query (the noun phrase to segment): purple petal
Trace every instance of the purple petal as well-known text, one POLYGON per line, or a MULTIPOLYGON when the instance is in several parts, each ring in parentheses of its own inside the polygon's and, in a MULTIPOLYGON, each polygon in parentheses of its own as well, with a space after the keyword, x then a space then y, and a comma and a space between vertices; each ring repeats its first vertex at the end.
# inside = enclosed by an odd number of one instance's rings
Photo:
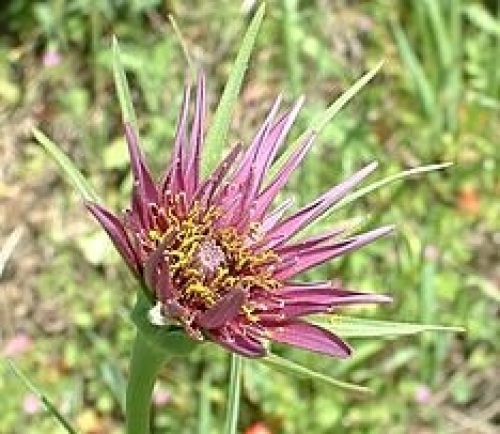
POLYGON ((188 199, 195 192, 199 185, 200 154, 203 141, 205 112, 206 111, 205 82, 205 76, 201 71, 198 78, 196 101, 195 114, 192 127, 191 134, 190 153, 185 175, 187 181, 188 199))
POLYGON ((276 99, 260 129, 258 131, 252 142, 248 148, 243 158, 239 167, 231 179, 231 183, 236 184, 240 184, 246 180, 252 167, 259 155, 259 151, 263 144, 263 142, 269 131, 272 123, 281 103, 282 97, 280 94, 276 99))
POLYGON ((288 245, 275 249, 276 253, 281 256, 297 254, 307 250, 325 243, 325 242, 337 237, 345 231, 346 227, 339 226, 327 232, 310 238, 300 242, 294 244, 288 245))
POLYGON ((215 329, 221 327, 239 315, 242 307, 246 299, 246 294, 241 290, 237 289, 230 292, 216 303, 216 304, 200 315, 196 320, 197 324, 206 329, 215 329))
POLYGON ((191 91, 190 87, 186 86, 184 93, 181 111, 177 124, 177 128, 174 138, 174 143, 169 170, 166 175, 162 183, 162 193, 169 189, 175 193, 185 189, 185 181, 184 176, 185 170, 184 168, 186 164, 185 160, 185 156, 187 144, 187 123, 188 119, 189 103, 191 91))
POLYGON ((114 215, 96 203, 86 202, 85 205, 108 234, 115 246, 130 268, 134 273, 139 274, 140 264, 137 258, 128 236, 121 221, 114 215))
POLYGON ((169 260, 168 255, 165 255, 166 248, 172 240, 175 234, 171 233, 166 237, 148 257, 144 265, 144 279, 148 288, 155 292, 158 300, 165 303, 173 298, 173 283, 171 279, 169 265, 169 260))
MULTIPOLYGON (((365 167, 340 184, 331 189, 322 195, 310 204, 304 207, 294 215, 285 220, 268 233, 269 238, 280 240, 284 240, 288 239, 327 210, 332 205, 343 197, 363 179, 376 168, 378 163, 374 162, 365 167)), ((274 245, 269 245, 270 248, 275 247, 274 245)))
POLYGON ((286 211, 294 204, 294 198, 288 198, 273 210, 271 213, 264 217, 261 227, 263 232, 267 232, 273 228, 281 219, 286 211))
POLYGON ((324 354, 335 357, 346 358, 351 354, 351 350, 349 346, 337 336, 330 332, 317 326, 301 321, 295 321, 269 330, 271 340, 299 347, 307 350, 324 354))
POLYGON ((234 333, 233 335, 227 335, 215 334, 211 336, 214 341, 232 351, 245 357, 256 358, 266 356, 266 350, 262 343, 248 335, 243 335, 234 333))
POLYGON ((292 261, 285 263, 285 265, 277 269, 274 274, 275 278, 280 280, 287 279, 308 269, 346 253, 357 249, 392 231, 394 226, 385 226, 340 242, 332 245, 316 247, 299 252, 294 256, 292 261))
POLYGON ((364 303, 382 303, 391 302, 392 298, 388 296, 380 294, 366 293, 335 288, 330 282, 325 282, 325 286, 319 286, 307 288, 299 286, 293 286, 285 287, 279 290, 279 294, 282 298, 287 306, 297 304, 315 304, 332 306, 333 307, 341 305, 364 303))
POLYGON ((229 152, 228 154, 210 176, 204 181, 195 194, 195 200, 198 199, 207 207, 214 202, 216 202, 221 193, 222 193, 220 189, 223 180, 230 171, 237 160, 241 155, 242 147, 241 143, 237 143, 229 152))
POLYGON ((144 156, 141 151, 138 144, 138 138, 130 123, 125 123, 125 135, 128 147, 132 169, 134 176, 134 180, 138 183, 141 194, 145 199, 147 203, 155 203, 158 198, 157 189, 146 164, 144 156))
POLYGON ((307 136, 301 145, 288 159, 283 165, 278 173, 260 195, 256 202, 256 214, 260 216, 266 211, 277 195, 287 182, 290 176, 306 156, 312 145, 316 136, 313 132, 307 136))
POLYGON ((260 189, 265 175, 275 157, 278 150, 283 143, 285 138, 293 124, 304 102, 304 98, 302 96, 295 104, 289 112, 282 116, 280 120, 274 124, 267 134, 263 137, 263 142, 256 157, 254 167, 254 181, 252 184, 252 190, 249 196, 253 200, 260 189))

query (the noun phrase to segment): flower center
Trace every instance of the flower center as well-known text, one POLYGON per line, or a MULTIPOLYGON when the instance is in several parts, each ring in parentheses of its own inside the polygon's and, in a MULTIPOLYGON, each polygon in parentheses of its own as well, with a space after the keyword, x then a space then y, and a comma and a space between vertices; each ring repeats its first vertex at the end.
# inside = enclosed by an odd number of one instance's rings
MULTIPOLYGON (((253 292, 272 291, 280 285, 273 277, 271 266, 277 262, 277 255, 271 251, 252 249, 248 242, 251 233, 241 233, 233 227, 219 227, 218 220, 223 213, 215 207, 202 209, 198 203, 194 203, 187 212, 182 213, 176 206, 178 196, 172 196, 170 204, 155 210, 154 226, 148 233, 147 237, 141 239, 146 259, 162 242, 167 243, 164 247, 173 289, 174 302, 192 319, 198 312, 204 312, 215 304, 223 297, 235 289, 253 292)), ((242 307, 242 315, 249 319, 254 308, 248 304, 242 307)), ((176 318, 188 326, 190 322, 184 318, 176 318)))
POLYGON ((214 276, 215 272, 219 266, 225 262, 226 258, 224 253, 214 240, 208 239, 202 243, 198 249, 196 256, 197 261, 205 276, 214 276))

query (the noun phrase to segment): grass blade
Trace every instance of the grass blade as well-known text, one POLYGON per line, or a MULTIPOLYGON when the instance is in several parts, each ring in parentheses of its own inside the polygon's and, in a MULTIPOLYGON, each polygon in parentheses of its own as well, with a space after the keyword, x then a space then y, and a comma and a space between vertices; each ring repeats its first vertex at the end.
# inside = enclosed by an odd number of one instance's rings
POLYGON ((77 432, 51 402, 43 393, 39 391, 35 385, 22 373, 12 360, 7 358, 6 360, 9 366, 17 377, 24 383, 27 388, 41 400, 44 405, 46 409, 60 424, 65 430, 67 432, 71 434, 77 434, 77 432))
POLYGON ((268 365, 274 369, 276 369, 286 373, 291 373, 301 377, 307 378, 324 383, 325 384, 350 392, 369 394, 373 393, 370 389, 366 387, 344 382, 334 379, 284 358, 278 356, 270 353, 268 356, 257 360, 268 365))
POLYGON ((265 8, 264 2, 256 12, 248 28, 244 37, 222 95, 214 116, 213 121, 207 133, 204 148, 203 166, 202 169, 204 175, 208 174, 215 166, 219 160, 226 142, 230 126, 232 114, 235 106, 253 48, 255 44, 256 38, 264 16, 265 8))
POLYGON ((358 318, 341 315, 325 315, 315 317, 310 319, 311 322, 336 334, 344 338, 361 337, 392 337, 416 334, 428 331, 441 332, 463 332, 464 328, 458 327, 399 322, 395 322, 358 318))
POLYGON ((229 389, 228 404, 224 432, 226 434, 236 434, 241 391, 241 380, 243 364, 243 360, 241 356, 231 353, 230 378, 229 389))
POLYGON ((90 185, 68 156, 63 152, 61 148, 52 141, 42 132, 34 127, 32 131, 35 138, 44 148, 50 156, 58 165, 61 170, 71 183, 86 201, 99 202, 99 198, 97 194, 90 185))
POLYGON ((112 45, 113 65, 113 72, 116 90, 117 92, 121 109, 123 122, 131 123, 137 135, 138 133, 138 124, 137 119, 132 102, 129 88, 126 76, 121 59, 119 44, 115 36, 113 39, 112 45))
POLYGON ((424 113, 432 119, 438 114, 437 110, 436 99, 432 86, 425 73, 424 70, 410 44, 405 34, 398 23, 393 23, 393 33, 404 64, 405 64, 412 78, 415 90, 420 99, 424 113))
POLYGON ((442 9, 441 3, 433 0, 424 0, 424 4, 427 10, 427 12, 435 38, 440 60, 444 68, 446 69, 451 65, 453 58, 453 53, 451 44, 449 38, 449 31, 446 27, 442 9))

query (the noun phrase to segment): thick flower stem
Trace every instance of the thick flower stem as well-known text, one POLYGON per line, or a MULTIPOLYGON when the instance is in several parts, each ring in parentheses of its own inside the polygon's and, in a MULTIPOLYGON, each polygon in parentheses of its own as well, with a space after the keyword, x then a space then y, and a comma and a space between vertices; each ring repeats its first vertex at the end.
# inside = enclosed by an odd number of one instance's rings
POLYGON ((165 353, 157 350, 138 332, 133 346, 130 365, 130 374, 126 392, 126 434, 150 434, 150 418, 152 393, 157 375, 161 367, 168 357, 165 353))

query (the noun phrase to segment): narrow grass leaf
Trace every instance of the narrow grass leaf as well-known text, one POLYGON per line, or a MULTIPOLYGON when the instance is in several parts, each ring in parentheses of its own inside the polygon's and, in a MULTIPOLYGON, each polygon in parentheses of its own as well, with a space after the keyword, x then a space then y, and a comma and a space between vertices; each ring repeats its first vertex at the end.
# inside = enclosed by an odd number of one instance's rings
POLYGON ((341 315, 319 315, 309 320, 311 322, 345 338, 362 337, 392 337, 416 334, 428 331, 441 332, 463 332, 464 328, 458 327, 399 322, 396 322, 358 318, 341 315))
POLYGON ((118 403, 122 411, 125 412, 125 401, 126 381, 119 367, 116 362, 112 361, 107 361, 100 364, 100 371, 104 382, 108 387, 114 397, 118 403))
POLYGON ((203 174, 206 175, 212 171, 219 160, 225 146, 231 122, 232 114, 234 109, 253 48, 255 44, 256 38, 264 16, 265 8, 264 2, 256 12, 247 30, 240 47, 234 64, 232 68, 219 103, 215 112, 212 124, 207 132, 204 148, 203 164, 202 165, 203 174))
POLYGON ((190 75, 190 79, 194 80, 196 76, 196 72, 195 70, 194 63, 190 55, 188 47, 185 38, 184 38, 180 29, 173 15, 169 14, 168 18, 178 42, 184 55, 189 69, 190 75))
POLYGON ((7 358, 6 360, 8 365, 19 379, 23 382, 28 389, 39 398, 44 405, 46 409, 59 423, 65 430, 67 432, 71 434, 77 434, 76 430, 75 430, 65 418, 57 409, 53 403, 25 376, 15 364, 13 361, 7 358))
POLYGON ((466 6, 463 10, 469 21, 480 29, 495 36, 500 37, 500 22, 487 11, 483 5, 477 3, 473 3, 466 6))
POLYGON ((231 353, 230 377, 228 401, 228 405, 225 423, 224 434, 236 434, 241 391, 241 379, 243 367, 243 358, 237 354, 231 353))
POLYGON ((415 90, 420 100, 424 113, 429 117, 433 119, 437 112, 436 98, 431 84, 426 75, 424 70, 410 44, 405 34, 399 25, 400 24, 393 22, 393 33, 400 53, 403 61, 407 68, 412 78, 415 90))
POLYGON ((269 355, 257 360, 268 365, 274 369, 287 373, 291 373, 301 377, 307 378, 350 392, 369 394, 373 393, 372 390, 366 387, 340 381, 329 377, 323 374, 286 359, 270 353, 269 355))
POLYGON ((453 51, 449 37, 449 31, 446 27, 445 21, 443 18, 442 3, 434 0, 423 0, 428 14, 435 38, 440 60, 445 69, 451 65, 453 57, 453 51))
POLYGON ((52 141, 42 132, 34 127, 32 131, 35 138, 43 147, 49 155, 58 165, 63 174, 68 178, 71 183, 86 201, 99 202, 99 198, 97 194, 90 185, 68 156, 63 152, 61 148, 52 141))
POLYGON ((210 366, 207 366, 203 374, 201 383, 200 398, 199 406, 198 429, 198 434, 203 434, 210 433, 212 430, 211 398, 210 397, 212 378, 213 374, 210 366))
POLYGON ((137 119, 132 102, 129 88, 124 68, 121 59, 119 44, 115 36, 113 38, 112 46, 113 62, 113 72, 116 90, 117 92, 121 109, 123 122, 129 122, 133 127, 138 135, 138 124, 137 119))

